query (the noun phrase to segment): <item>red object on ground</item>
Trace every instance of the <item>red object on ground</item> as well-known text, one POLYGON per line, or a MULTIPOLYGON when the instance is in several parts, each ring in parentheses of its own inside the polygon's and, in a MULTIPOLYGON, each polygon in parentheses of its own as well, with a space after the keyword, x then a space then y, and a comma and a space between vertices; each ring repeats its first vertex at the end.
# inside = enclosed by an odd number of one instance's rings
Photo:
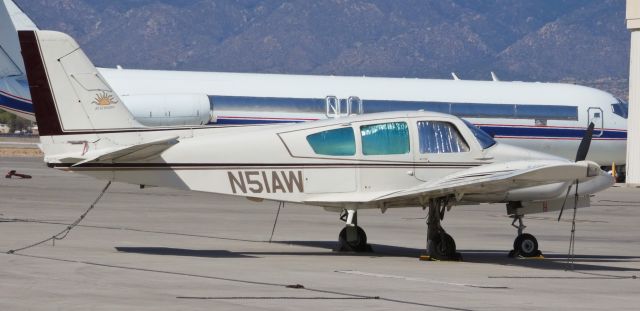
POLYGON ((17 173, 16 170, 10 170, 5 176, 5 178, 11 178, 14 176, 19 177, 23 179, 31 179, 32 177, 32 176, 24 174, 17 173))

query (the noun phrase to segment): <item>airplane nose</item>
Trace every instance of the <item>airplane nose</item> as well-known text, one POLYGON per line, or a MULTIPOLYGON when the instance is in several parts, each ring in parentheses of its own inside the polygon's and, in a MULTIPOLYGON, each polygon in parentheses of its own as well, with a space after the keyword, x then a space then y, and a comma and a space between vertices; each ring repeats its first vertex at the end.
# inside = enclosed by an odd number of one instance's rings
POLYGON ((608 173, 601 170, 596 177, 586 181, 580 182, 579 186, 578 191, 580 195, 592 194, 606 189, 614 185, 615 183, 615 178, 608 173))

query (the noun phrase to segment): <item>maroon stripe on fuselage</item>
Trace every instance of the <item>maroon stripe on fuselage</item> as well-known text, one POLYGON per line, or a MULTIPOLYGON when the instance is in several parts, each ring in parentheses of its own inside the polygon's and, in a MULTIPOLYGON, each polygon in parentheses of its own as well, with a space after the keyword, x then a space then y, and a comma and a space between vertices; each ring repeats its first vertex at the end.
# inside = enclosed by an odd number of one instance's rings
POLYGON ((63 133, 49 82, 45 65, 43 60, 35 31, 18 31, 18 34, 29 85, 32 101, 40 136, 62 135, 63 133))

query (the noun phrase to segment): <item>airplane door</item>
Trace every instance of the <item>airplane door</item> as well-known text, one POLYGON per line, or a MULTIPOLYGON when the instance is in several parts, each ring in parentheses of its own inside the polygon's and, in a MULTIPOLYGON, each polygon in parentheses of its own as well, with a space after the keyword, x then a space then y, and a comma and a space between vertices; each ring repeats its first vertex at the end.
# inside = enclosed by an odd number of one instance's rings
POLYGON ((340 115, 340 102, 336 96, 327 96, 325 99, 326 112, 326 116, 329 118, 338 118, 340 115))
POLYGON ((602 136, 603 132, 603 112, 601 108, 595 107, 592 107, 588 108, 588 118, 587 127, 592 121, 595 125, 594 129, 593 134, 594 137, 598 137, 602 136))
POLYGON ((347 116, 354 114, 363 114, 363 109, 362 100, 356 96, 351 96, 347 99, 340 99, 335 96, 327 96, 325 99, 326 112, 326 116, 330 118, 337 118, 347 116))
POLYGON ((359 114, 357 115, 363 114, 363 105, 362 101, 359 97, 355 96, 350 96, 348 99, 348 104, 350 112, 350 114, 359 114))
POLYGON ((414 177, 421 182, 426 182, 452 174, 468 167, 469 164, 474 162, 479 155, 477 150, 473 150, 467 141, 454 124, 448 121, 421 119, 415 119, 412 125, 415 129, 416 134, 413 139, 415 148, 413 152, 414 158, 414 177))

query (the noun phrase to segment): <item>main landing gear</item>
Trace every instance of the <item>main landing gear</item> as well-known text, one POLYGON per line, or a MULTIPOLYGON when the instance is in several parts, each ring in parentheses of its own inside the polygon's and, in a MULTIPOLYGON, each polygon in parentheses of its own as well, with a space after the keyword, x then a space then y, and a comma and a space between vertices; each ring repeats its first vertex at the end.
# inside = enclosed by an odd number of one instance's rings
POLYGON ((460 253, 456 252, 456 245, 454 240, 444 229, 441 225, 446 210, 450 207, 449 202, 449 198, 440 198, 436 199, 430 199, 428 203, 427 232, 427 253, 429 257, 429 260, 462 260, 460 253))
POLYGON ((343 210, 340 216, 340 219, 345 222, 345 227, 339 232, 339 244, 336 251, 343 252, 372 252, 372 248, 367 242, 367 237, 365 231, 361 227, 357 226, 357 210, 343 210))
POLYGON ((507 207, 508 214, 512 215, 513 219, 514 219, 511 225, 517 229, 518 234, 514 241, 513 248, 509 253, 509 257, 525 257, 523 258, 541 257, 542 255, 541 251, 538 248, 538 244, 537 240, 533 235, 523 232, 526 227, 523 222, 524 215, 517 213, 517 209, 512 209, 508 204, 507 207), (518 225, 514 224, 518 221, 518 225))

